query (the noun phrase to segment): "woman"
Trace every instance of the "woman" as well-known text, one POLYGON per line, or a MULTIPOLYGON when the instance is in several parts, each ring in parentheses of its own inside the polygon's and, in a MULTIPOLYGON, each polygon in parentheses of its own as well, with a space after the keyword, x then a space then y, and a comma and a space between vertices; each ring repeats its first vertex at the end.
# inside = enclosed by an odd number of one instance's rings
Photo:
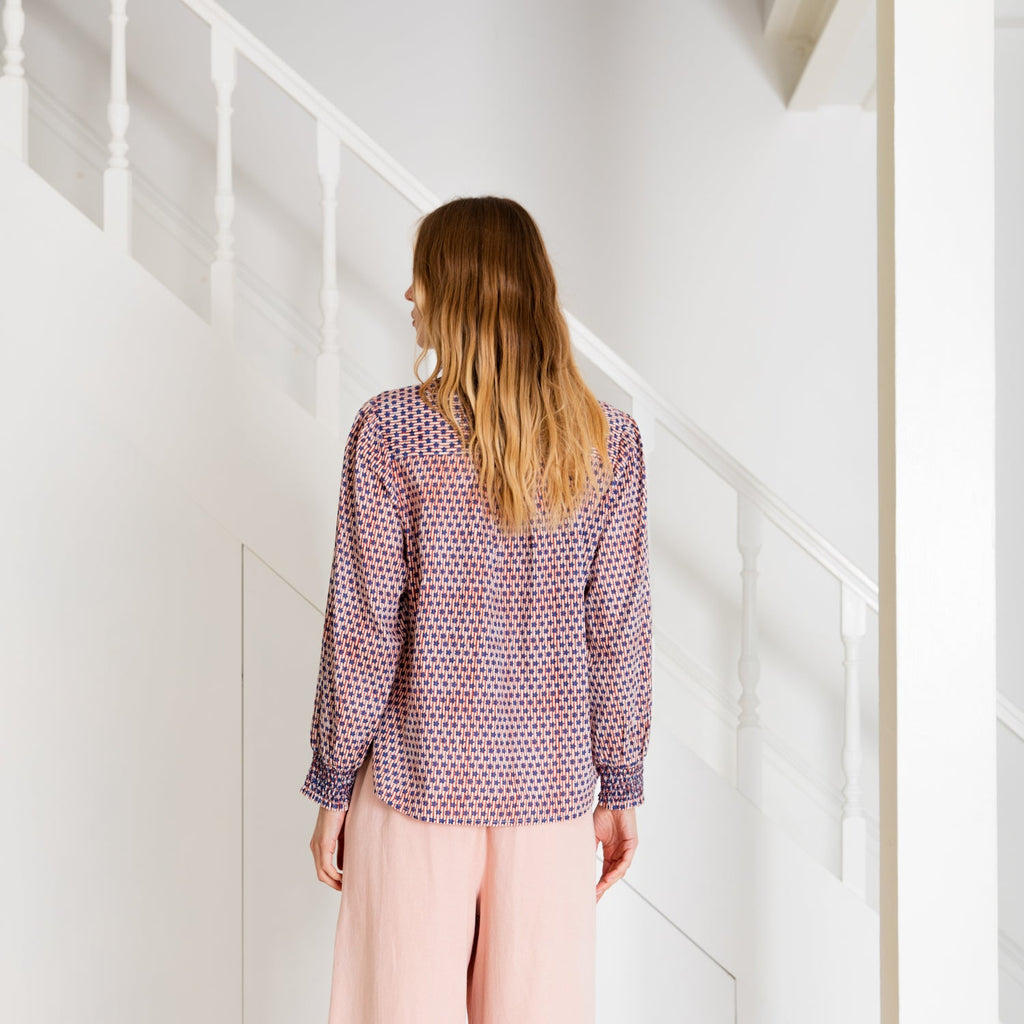
POLYGON ((645 469, 640 435, 633 417, 593 396, 576 367, 550 261, 536 224, 521 206, 504 198, 457 199, 423 217, 416 235, 409 299, 418 343, 417 384, 384 391, 361 406, 347 441, 311 738, 313 759, 301 791, 321 806, 311 844, 319 880, 341 891, 329 1017, 332 1024, 482 1021, 594 1021, 596 902, 628 869, 637 846, 635 808, 642 804, 651 707, 651 652, 645 469), (435 371, 422 381, 418 370, 429 349, 437 355, 435 371), (593 887, 597 843, 603 844, 603 873, 593 887))

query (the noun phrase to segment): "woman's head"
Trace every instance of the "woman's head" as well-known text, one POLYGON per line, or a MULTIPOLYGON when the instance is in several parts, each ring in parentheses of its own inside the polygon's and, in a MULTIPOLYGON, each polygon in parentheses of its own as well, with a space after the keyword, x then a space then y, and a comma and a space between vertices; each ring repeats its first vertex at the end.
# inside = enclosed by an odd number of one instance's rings
POLYGON ((468 336, 474 326, 497 329, 505 339, 515 337, 537 313, 544 317, 560 316, 554 272, 538 228, 526 210, 513 200, 495 197, 458 198, 423 217, 417 233, 413 259, 413 296, 424 318, 426 346, 435 348, 439 357, 468 336))
POLYGON ((506 529, 520 533, 537 517, 536 491, 539 484, 547 522, 553 526, 570 517, 583 501, 589 484, 598 483, 592 457, 597 453, 606 470, 608 425, 602 408, 575 366, 568 327, 559 304, 554 272, 540 232, 526 209, 510 199, 489 196, 455 199, 422 218, 414 244, 412 285, 405 296, 414 302, 414 320, 421 349, 415 363, 417 375, 427 351, 434 351, 438 360, 433 373, 421 383, 421 392, 428 401, 430 383, 436 383, 438 408, 459 432, 477 462, 481 487, 506 529), (457 395, 471 425, 468 437, 461 431, 453 410, 453 395, 457 395))

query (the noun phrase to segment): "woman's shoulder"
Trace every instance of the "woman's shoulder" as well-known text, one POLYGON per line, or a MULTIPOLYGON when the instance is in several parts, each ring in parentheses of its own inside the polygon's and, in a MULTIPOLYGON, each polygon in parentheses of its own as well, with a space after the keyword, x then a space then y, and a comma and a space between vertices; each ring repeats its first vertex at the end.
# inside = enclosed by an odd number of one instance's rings
MULTIPOLYGON (((424 398, 419 384, 415 383, 382 390, 364 402, 363 408, 375 416, 393 454, 425 449, 436 450, 438 444, 453 451, 461 451, 461 446, 448 421, 424 398)), ((641 445, 639 428, 632 414, 606 400, 597 399, 609 423, 609 454, 614 461, 641 445)))
POLYGON ((383 420, 387 420, 407 416, 409 412, 424 404, 419 394, 419 384, 413 384, 382 390, 366 400, 364 405, 370 408, 383 420))
POLYGON ((374 415, 379 422, 381 431, 394 455, 407 454, 419 451, 437 451, 439 447, 456 451, 462 450, 458 440, 447 420, 423 398, 419 383, 384 389, 365 401, 363 407, 374 415))

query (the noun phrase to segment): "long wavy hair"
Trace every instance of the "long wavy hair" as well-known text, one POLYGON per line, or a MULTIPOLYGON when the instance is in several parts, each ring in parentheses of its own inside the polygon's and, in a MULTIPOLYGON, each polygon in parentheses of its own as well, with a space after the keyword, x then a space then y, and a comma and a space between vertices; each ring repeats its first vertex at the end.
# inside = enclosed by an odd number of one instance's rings
POLYGON ((549 256, 535 221, 521 205, 507 198, 487 196, 455 199, 424 216, 418 225, 413 254, 413 292, 420 315, 422 347, 414 363, 421 397, 449 421, 476 465, 482 497, 504 533, 519 535, 537 528, 553 529, 572 519, 589 498, 605 488, 610 476, 608 417, 576 366, 549 256), (432 349, 437 355, 436 367, 426 379, 420 377, 421 362, 432 349), (469 427, 464 430, 455 409, 455 397, 469 427))

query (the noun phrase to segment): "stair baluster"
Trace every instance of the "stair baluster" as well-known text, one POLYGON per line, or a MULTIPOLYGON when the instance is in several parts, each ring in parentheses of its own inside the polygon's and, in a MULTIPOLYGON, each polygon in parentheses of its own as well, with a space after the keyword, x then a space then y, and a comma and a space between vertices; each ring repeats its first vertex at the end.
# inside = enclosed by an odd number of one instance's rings
POLYGON ((757 558, 762 544, 763 516, 756 504, 740 491, 738 497, 738 546, 742 561, 741 653, 738 662, 738 674, 741 685, 740 712, 737 731, 736 762, 736 788, 757 807, 762 809, 762 732, 758 712, 757 686, 760 674, 757 627, 757 558))
POLYGON ((841 849, 841 873, 843 881, 862 897, 866 899, 866 820, 862 797, 861 774, 862 757, 861 736, 861 710, 859 660, 859 646, 866 632, 866 604, 863 598, 845 583, 841 583, 840 628, 844 650, 843 662, 845 686, 844 709, 844 740, 842 760, 844 774, 841 849))
POLYGON ((3 7, 2 23, 5 40, 3 53, 4 63, 0 85, 0 144, 7 148, 23 161, 27 161, 28 127, 28 91, 24 68, 24 52, 21 46, 21 40, 24 32, 25 18, 20 0, 6 0, 3 7))
POLYGON ((321 340, 316 362, 316 418, 337 434, 340 430, 340 358, 337 340, 337 316, 339 305, 339 292, 337 274, 337 193, 340 170, 340 139, 324 122, 317 120, 317 160, 322 193, 321 203, 323 214, 322 237, 322 283, 319 296, 322 313, 321 340))
POLYGON ((108 165, 103 174, 103 229, 126 254, 131 252, 132 183, 126 136, 130 115, 126 86, 126 0, 111 0, 110 99, 106 108, 110 133, 108 165))
POLYGON ((236 51, 230 35, 215 23, 211 29, 211 75, 216 94, 217 132, 216 159, 216 192, 214 205, 217 228, 215 256, 211 266, 210 322, 215 331, 226 340, 234 340, 235 302, 235 267, 232 225, 235 208, 232 179, 231 99, 236 80, 236 51))

